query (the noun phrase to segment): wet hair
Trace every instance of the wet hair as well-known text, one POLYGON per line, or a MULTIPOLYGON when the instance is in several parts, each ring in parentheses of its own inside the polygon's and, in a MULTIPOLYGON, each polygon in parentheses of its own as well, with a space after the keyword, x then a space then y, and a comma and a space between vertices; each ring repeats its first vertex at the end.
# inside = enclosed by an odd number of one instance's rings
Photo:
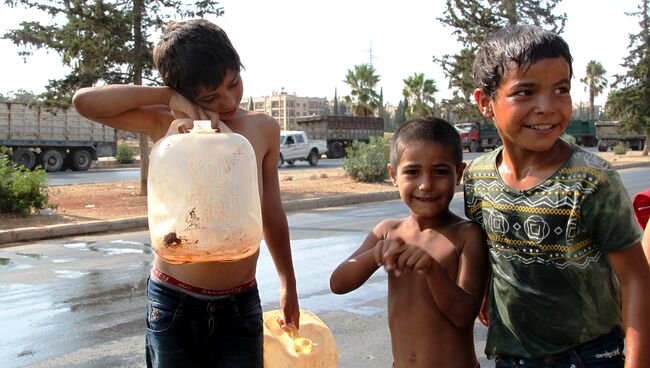
POLYGON ((228 71, 239 72, 242 67, 239 56, 226 34, 221 28, 203 18, 183 21, 172 21, 166 27, 158 44, 153 48, 153 61, 160 74, 164 84, 174 89, 189 99, 194 99, 197 95, 200 87, 211 89, 217 88, 223 84, 225 76, 228 71))
POLYGON ((455 127, 445 120, 433 117, 420 117, 410 119, 403 123, 394 133, 391 139, 390 164, 395 171, 400 163, 402 153, 407 145, 417 141, 425 141, 439 144, 447 148, 451 153, 457 166, 462 165, 462 148, 460 135, 455 127))
POLYGON ((540 27, 532 25, 513 25, 499 30, 491 34, 480 46, 475 57, 473 68, 475 87, 483 90, 486 95, 493 99, 506 71, 513 67, 513 63, 518 68, 529 68, 534 64, 542 60, 560 57, 566 60, 569 65, 570 77, 573 77, 572 60, 568 44, 558 35, 553 32, 545 30, 540 27))

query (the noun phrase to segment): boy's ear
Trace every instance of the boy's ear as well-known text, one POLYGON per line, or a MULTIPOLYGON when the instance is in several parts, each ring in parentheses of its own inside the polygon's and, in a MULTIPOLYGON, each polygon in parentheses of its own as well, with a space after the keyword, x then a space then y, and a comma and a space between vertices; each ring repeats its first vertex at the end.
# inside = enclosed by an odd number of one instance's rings
POLYGON ((474 92, 474 97, 477 103, 479 109, 481 113, 485 118, 490 119, 494 116, 491 105, 490 104, 491 100, 490 96, 485 93, 483 89, 477 87, 474 92))
POLYGON ((387 168, 389 174, 392 182, 395 187, 397 187, 397 176, 396 172, 394 172, 390 163, 388 163, 387 168))
POLYGON ((458 165, 456 170, 457 176, 456 181, 456 185, 460 185, 462 180, 464 171, 466 168, 467 164, 464 162, 459 165, 458 165))

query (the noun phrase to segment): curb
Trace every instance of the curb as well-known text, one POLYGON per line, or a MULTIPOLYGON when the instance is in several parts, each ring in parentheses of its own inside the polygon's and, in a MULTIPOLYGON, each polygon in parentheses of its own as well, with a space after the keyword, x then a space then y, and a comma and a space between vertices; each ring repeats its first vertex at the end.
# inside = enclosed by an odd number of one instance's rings
MULTIPOLYGON (((99 220, 80 223, 52 225, 30 228, 21 228, 9 230, 0 230, 0 247, 5 247, 12 243, 78 235, 83 235, 104 232, 146 229, 148 225, 148 220, 147 216, 111 220, 99 220)), ((320 198, 314 198, 283 202, 285 212, 301 211, 322 208, 342 206, 360 203, 385 201, 399 199, 399 191, 395 191, 360 193, 347 195, 339 195, 320 198)), ((650 163, 633 163, 613 165, 615 170, 650 166, 650 163)), ((457 186, 456 191, 462 191, 462 186, 457 186)))

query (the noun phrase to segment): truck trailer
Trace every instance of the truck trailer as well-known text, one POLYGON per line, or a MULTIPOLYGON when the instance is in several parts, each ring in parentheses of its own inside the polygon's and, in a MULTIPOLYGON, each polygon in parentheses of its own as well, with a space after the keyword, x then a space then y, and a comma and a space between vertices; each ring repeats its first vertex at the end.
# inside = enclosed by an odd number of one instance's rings
POLYGON ((297 118, 296 124, 312 139, 317 140, 325 140, 327 143, 327 151, 326 156, 329 158, 340 158, 345 156, 346 148, 352 145, 353 141, 369 142, 370 137, 378 137, 383 136, 384 130, 384 123, 383 118, 373 117, 363 117, 322 115, 297 118))
POLYGON ((33 107, 23 103, 9 102, 0 102, 0 145, 10 148, 12 153, 11 159, 29 170, 41 165, 46 171, 51 172, 69 169, 80 171, 84 171, 89 169, 93 161, 101 157, 115 156, 117 144, 117 133, 116 129, 91 121, 81 116, 72 108, 54 110, 50 111, 43 107, 33 107))
POLYGON ((599 121, 595 123, 596 129, 596 136, 598 140, 598 144, 597 147, 598 151, 604 152, 615 146, 621 141, 628 149, 637 150, 642 150, 644 147, 646 137, 643 133, 639 133, 634 131, 623 129, 619 122, 609 121, 599 121))

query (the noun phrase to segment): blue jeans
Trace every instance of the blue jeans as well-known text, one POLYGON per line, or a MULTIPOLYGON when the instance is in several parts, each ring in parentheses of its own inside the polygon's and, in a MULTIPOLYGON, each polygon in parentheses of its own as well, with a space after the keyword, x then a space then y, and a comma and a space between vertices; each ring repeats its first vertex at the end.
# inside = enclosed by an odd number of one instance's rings
POLYGON ((257 285, 241 293, 210 300, 197 298, 171 288, 164 284, 148 280, 148 289, 146 348, 147 367, 189 367, 254 368, 263 367, 263 333, 262 310, 257 285))
POLYGON ((523 359, 514 357, 502 356, 497 358, 495 368, 509 368, 513 367, 524 368, 623 368, 625 363, 624 348, 624 337, 622 332, 618 327, 607 334, 585 343, 573 349, 560 353, 537 359, 523 359))

